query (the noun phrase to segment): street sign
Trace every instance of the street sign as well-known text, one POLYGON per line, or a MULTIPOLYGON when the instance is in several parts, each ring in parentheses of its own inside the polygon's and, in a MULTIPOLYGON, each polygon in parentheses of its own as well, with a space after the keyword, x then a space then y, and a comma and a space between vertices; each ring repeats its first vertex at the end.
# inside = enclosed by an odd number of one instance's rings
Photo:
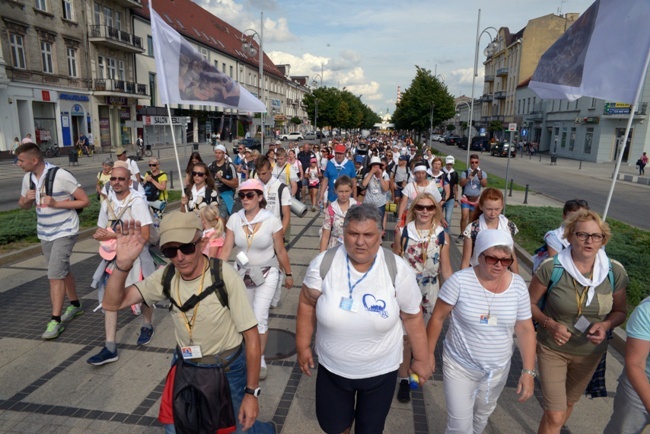
POLYGON ((522 137, 526 137, 528 134, 528 130, 526 129, 522 129, 521 134, 522 137))
POLYGON ((517 131, 517 124, 515 123, 509 123, 508 126, 508 131, 513 132, 517 131))
POLYGON ((482 128, 484 127, 480 128, 479 132, 479 136, 483 137, 486 136, 487 133, 486 128, 482 128))

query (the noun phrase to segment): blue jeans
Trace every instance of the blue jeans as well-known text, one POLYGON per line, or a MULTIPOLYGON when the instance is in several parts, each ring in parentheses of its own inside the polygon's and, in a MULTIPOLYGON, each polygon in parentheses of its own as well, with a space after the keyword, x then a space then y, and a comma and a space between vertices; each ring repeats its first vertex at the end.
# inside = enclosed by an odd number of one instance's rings
MULTIPOLYGON (((226 374, 230 389, 235 418, 237 421, 237 429, 234 434, 243 434, 242 427, 239 422, 238 417, 239 411, 245 394, 244 390, 246 386, 246 352, 244 347, 239 356, 229 365, 229 370, 226 374)), ((256 420, 252 427, 244 433, 249 434, 274 434, 275 432, 273 425, 267 422, 263 422, 256 420)), ((167 424, 165 427, 165 434, 176 434, 174 424, 167 424)), ((176 354, 172 361, 172 365, 176 359, 176 354)))
POLYGON ((450 234, 451 220, 452 218, 455 201, 454 199, 451 199, 446 201, 445 202, 443 206, 444 212, 444 217, 446 221, 448 224, 444 231, 450 234))

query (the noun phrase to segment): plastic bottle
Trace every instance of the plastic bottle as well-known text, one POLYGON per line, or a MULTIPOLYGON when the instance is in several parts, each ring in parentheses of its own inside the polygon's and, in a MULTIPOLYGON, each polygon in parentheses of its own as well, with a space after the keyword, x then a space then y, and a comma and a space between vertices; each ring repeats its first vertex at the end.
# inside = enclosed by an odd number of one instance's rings
POLYGON ((409 385, 411 390, 415 390, 418 388, 419 382, 419 377, 417 374, 413 373, 409 375, 409 385))

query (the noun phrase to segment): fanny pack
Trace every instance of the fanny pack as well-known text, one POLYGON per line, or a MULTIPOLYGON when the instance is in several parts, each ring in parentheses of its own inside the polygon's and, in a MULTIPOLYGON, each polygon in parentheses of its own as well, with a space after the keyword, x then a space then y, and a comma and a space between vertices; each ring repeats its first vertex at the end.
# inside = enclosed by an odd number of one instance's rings
POLYGON ((473 206, 477 206, 479 197, 478 195, 476 196, 471 196, 463 195, 461 199, 461 203, 469 204, 469 205, 473 206))

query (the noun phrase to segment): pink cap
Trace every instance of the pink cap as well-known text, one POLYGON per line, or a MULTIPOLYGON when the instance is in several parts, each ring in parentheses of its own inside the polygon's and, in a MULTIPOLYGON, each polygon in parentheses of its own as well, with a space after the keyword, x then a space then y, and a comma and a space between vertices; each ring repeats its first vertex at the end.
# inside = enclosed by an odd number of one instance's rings
POLYGON ((258 179, 249 179, 245 181, 239 186, 239 191, 252 190, 257 190, 263 192, 264 192, 264 186, 262 182, 258 179))

